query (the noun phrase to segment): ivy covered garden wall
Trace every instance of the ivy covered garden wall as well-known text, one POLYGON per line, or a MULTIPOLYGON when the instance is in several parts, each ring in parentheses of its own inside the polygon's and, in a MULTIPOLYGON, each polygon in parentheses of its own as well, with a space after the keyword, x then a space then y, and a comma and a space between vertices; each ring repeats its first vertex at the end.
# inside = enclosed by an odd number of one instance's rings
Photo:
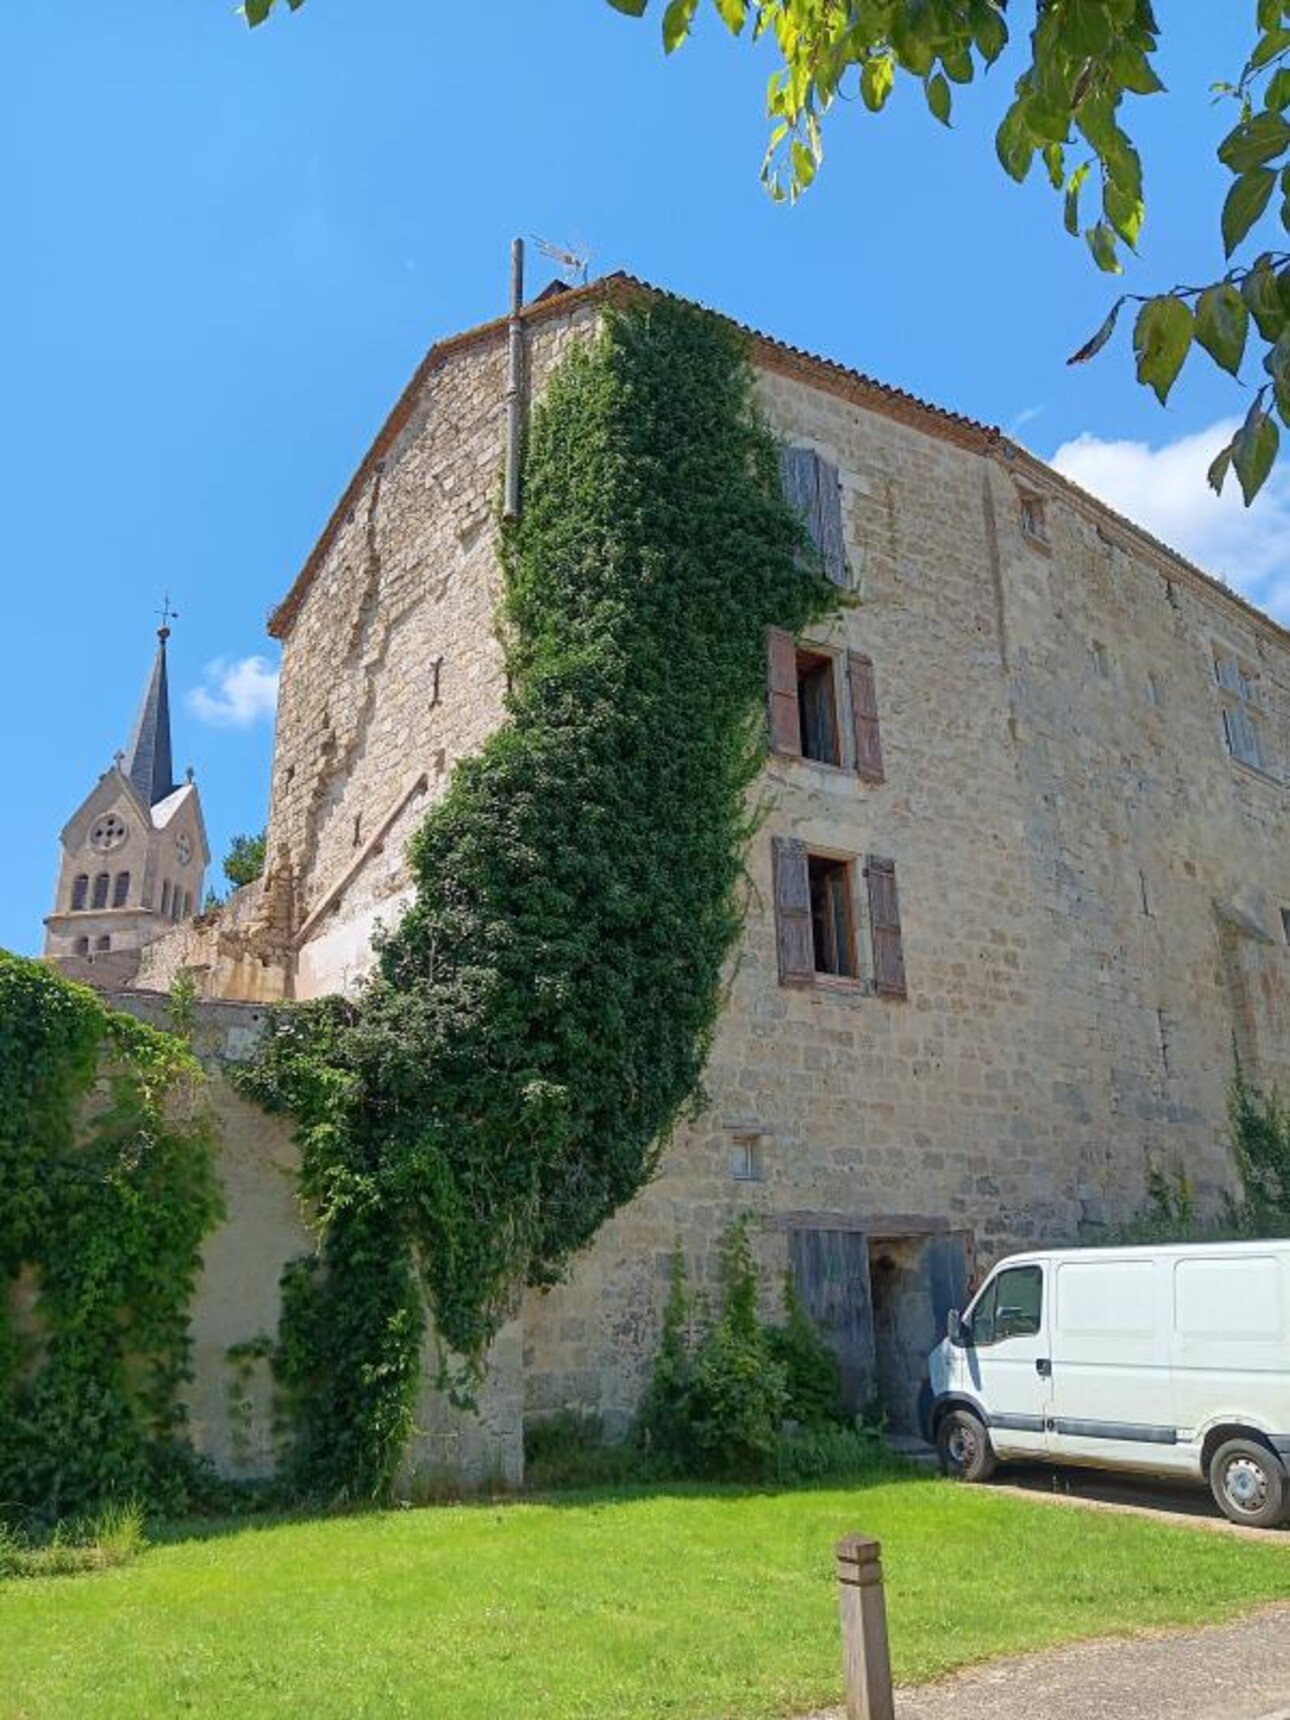
POLYGON ((278 1012, 259 1059, 238 1077, 244 1093, 298 1120, 307 1194, 317 1203, 320 1248, 288 1281, 278 1372, 296 1407, 298 1484, 325 1495, 378 1496, 390 1487, 408 1436, 426 1309, 454 1360, 447 1383, 468 1396, 488 1346, 527 1285, 549 1284, 611 1214, 642 1189, 682 1112, 695 1102, 720 1004, 722 969, 739 929, 750 788, 763 759, 766 627, 800 628, 835 603, 780 492, 775 447, 752 413, 752 376, 740 335, 716 318, 658 299, 609 314, 600 334, 567 357, 534 413, 526 457, 522 522, 505 543, 504 628, 511 685, 505 726, 457 774, 412 844, 415 900, 358 1001, 327 1000, 278 1012))
POLYGON ((200 1263, 200 1243, 222 1212, 200 1070, 183 1041, 112 1010, 91 990, 68 982, 43 965, 0 952, 0 1505, 54 1519, 91 1507, 111 1496, 132 1496, 172 1511, 187 1504, 194 1468, 178 1396, 188 1365, 188 1311, 200 1263), (35 1320, 21 1330, 10 1308, 19 1276, 35 1290, 35 1320))

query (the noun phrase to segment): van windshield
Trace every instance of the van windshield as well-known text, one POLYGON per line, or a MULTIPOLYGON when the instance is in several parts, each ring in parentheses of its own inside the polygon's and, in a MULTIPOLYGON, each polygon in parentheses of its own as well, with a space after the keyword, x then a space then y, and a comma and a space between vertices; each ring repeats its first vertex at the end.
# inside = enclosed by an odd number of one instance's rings
POLYGON ((1042 1329, 1042 1269, 1038 1264, 1007 1269, 999 1273, 988 1285, 971 1312, 970 1325, 972 1343, 979 1348, 1011 1338, 1037 1335, 1042 1329))

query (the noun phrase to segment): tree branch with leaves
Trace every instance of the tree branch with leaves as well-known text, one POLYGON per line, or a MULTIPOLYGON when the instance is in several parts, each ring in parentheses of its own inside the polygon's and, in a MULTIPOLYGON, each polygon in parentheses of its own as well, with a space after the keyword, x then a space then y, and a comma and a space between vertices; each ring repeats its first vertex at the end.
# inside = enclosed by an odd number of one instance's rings
MULTIPOLYGON (((1086 244, 1099 270, 1122 273, 1124 251, 1138 247, 1146 212, 1143 162, 1124 121, 1135 102, 1165 93, 1156 65, 1161 32, 1150 0, 1033 0, 1025 7, 1002 0, 710 0, 724 26, 734 36, 773 41, 780 57, 766 89, 770 131, 761 173, 771 197, 792 204, 813 184, 824 159, 824 122, 839 99, 855 97, 870 114, 882 111, 900 82, 917 84, 933 118, 950 126, 956 86, 968 85, 995 65, 1011 45, 1026 55, 994 137, 998 161, 1010 178, 1022 183, 1038 166, 1061 198, 1065 229, 1086 244)), ((1290 7, 1281 0, 1250 0, 1251 48, 1236 80, 1213 85, 1215 98, 1235 102, 1239 116, 1217 151, 1232 180, 1216 223, 1228 271, 1208 281, 1117 299, 1098 331, 1069 360, 1084 363, 1105 348, 1127 303, 1137 305, 1133 339, 1137 378, 1164 402, 1195 346, 1234 379, 1256 366, 1259 380, 1243 424, 1209 469, 1217 492, 1233 470, 1248 506, 1264 483, 1279 450, 1280 424, 1290 424, 1290 253, 1262 242, 1274 226, 1283 236, 1290 221, 1290 65, 1290 7), (1249 262, 1237 257, 1257 240, 1262 245, 1249 262)), ((704 0, 660 0, 663 49, 670 55, 686 43, 704 0)), ((247 21, 260 25, 283 0, 244 0, 247 21)), ((653 0, 607 0, 616 10, 639 19, 653 0)), ((293 12, 304 0, 284 0, 293 12)))

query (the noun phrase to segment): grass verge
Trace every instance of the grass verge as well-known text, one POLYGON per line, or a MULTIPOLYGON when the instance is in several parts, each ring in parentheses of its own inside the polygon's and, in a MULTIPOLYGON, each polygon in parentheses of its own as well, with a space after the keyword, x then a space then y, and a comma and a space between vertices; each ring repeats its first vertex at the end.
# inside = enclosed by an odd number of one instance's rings
POLYGON ((132 1720, 155 1715, 356 1720, 364 1716, 495 1720, 769 1720, 837 1702, 840 1685, 832 1547, 841 1533, 858 1529, 882 1539, 895 1674, 900 1682, 920 1681, 971 1661, 1087 1636, 1217 1620, 1290 1595, 1290 1549, 1097 1513, 1070 1513, 920 1477, 880 1478, 868 1485, 777 1493, 695 1488, 653 1489, 304 1521, 241 1522, 198 1529, 88 1583, 48 1580, 6 1585, 0 1593, 0 1713, 35 1720, 132 1720))

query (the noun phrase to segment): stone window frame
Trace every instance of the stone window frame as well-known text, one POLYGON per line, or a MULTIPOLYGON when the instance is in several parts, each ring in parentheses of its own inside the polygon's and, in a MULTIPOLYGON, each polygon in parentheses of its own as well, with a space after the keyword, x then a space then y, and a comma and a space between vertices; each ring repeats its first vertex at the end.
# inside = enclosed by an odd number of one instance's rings
POLYGON ((1051 537, 1048 512, 1049 506, 1048 498, 1037 490, 1018 486, 1018 519, 1021 536, 1025 542, 1046 551, 1051 549, 1051 537))
POLYGON ((1264 775, 1269 774, 1266 746, 1267 728, 1260 687, 1260 671, 1245 654, 1222 641, 1214 640, 1210 652, 1213 677, 1218 692, 1223 736, 1228 755, 1235 763, 1264 775))
POLYGON ((762 1136, 759 1131, 737 1130, 731 1134, 729 1161, 729 1173, 732 1180, 740 1182, 763 1182, 765 1174, 762 1147, 762 1136))

